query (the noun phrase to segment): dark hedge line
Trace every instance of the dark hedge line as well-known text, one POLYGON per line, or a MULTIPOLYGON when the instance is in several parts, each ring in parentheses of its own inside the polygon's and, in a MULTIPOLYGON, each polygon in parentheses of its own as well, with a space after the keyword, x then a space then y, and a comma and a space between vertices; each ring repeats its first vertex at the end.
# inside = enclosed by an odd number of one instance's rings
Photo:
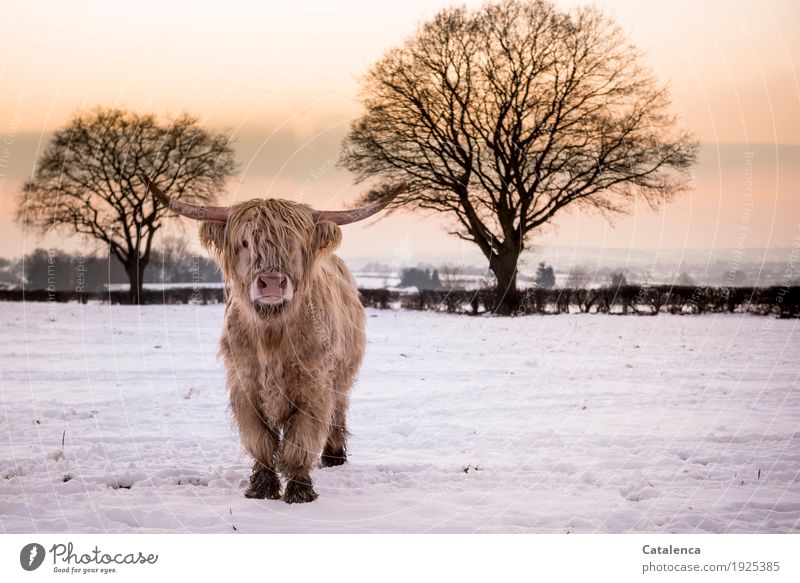
MULTIPOLYGON (((97 292, 89 292, 34 290, 0 290, 0 301, 20 301, 65 303, 74 302, 85 303, 97 301, 114 304, 126 304, 130 303, 129 291, 97 292)), ((190 287, 184 288, 174 288, 163 290, 143 290, 140 297, 140 304, 187 304, 191 303, 204 304, 220 303, 224 301, 222 288, 202 288, 196 290, 190 287)))
MULTIPOLYGON (((739 287, 649 286, 630 285, 617 288, 577 289, 562 288, 554 289, 532 288, 523 292, 517 314, 604 313, 654 315, 660 313, 684 314, 723 313, 751 313, 781 317, 800 317, 800 286, 769 287, 765 288, 739 287)), ((399 308, 475 315, 490 312, 495 302, 495 291, 488 289, 469 291, 424 291, 409 293, 379 289, 360 289, 362 302, 365 306, 381 309, 399 308)), ((127 304, 129 299, 127 292, 74 292, 38 290, 0 290, 0 301, 79 302, 99 301, 114 304, 127 304)), ((188 287, 162 290, 145 290, 140 298, 142 304, 211 304, 224 302, 222 288, 207 288, 195 289, 188 287)))
MULTIPOLYGON (((783 317, 800 317, 800 286, 756 288, 705 287, 660 285, 656 286, 629 285, 617 288, 577 289, 562 288, 554 289, 533 288, 523 291, 517 314, 602 313, 654 315, 658 313, 689 314, 746 312, 783 317)), ((365 306, 385 309, 398 304, 404 309, 433 310, 454 313, 479 314, 489 312, 495 303, 495 290, 483 289, 475 291, 423 291, 411 294, 404 294, 387 290, 361 290, 362 300, 365 306)))

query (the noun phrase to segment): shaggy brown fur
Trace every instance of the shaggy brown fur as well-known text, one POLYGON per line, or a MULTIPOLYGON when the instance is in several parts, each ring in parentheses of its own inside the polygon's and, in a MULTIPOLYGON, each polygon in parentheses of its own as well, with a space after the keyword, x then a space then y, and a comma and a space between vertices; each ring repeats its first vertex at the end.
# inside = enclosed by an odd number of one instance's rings
POLYGON ((315 224, 310 206, 270 198, 233 205, 227 223, 204 221, 201 227, 201 242, 215 254, 228 288, 228 302, 219 350, 226 364, 231 407, 245 448, 255 460, 247 497, 276 498, 281 494, 276 469, 286 478, 285 502, 310 502, 316 498, 309 472, 322 453, 324 466, 340 465, 346 460, 348 394, 356 376, 365 349, 365 316, 354 281, 344 263, 332 253, 342 240, 340 228, 327 220, 315 224), (276 307, 252 302, 250 292, 252 281, 261 274, 278 271, 290 277, 295 296, 276 307))

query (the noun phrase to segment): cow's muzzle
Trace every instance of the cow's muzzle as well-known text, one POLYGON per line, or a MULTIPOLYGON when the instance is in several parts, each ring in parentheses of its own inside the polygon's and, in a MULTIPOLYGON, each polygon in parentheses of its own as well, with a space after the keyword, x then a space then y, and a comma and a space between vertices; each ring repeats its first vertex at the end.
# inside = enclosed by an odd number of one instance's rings
POLYGON ((286 275, 280 272, 271 271, 260 275, 256 277, 251 286, 251 299, 255 302, 268 305, 276 305, 290 301, 293 297, 293 286, 290 278, 286 275))

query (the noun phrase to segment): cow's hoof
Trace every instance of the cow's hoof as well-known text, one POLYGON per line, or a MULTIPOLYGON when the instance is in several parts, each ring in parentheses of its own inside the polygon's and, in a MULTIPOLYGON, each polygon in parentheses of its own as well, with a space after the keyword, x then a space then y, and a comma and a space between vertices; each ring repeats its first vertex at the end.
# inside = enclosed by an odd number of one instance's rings
POLYGON ((263 468, 254 472, 251 476, 249 486, 245 492, 245 497, 259 499, 269 499, 276 500, 281 498, 281 486, 279 478, 274 470, 267 468, 263 468))
POLYGON ((300 481, 288 480, 283 500, 288 504, 299 503, 303 503, 312 502, 317 499, 318 495, 314 490, 310 481, 300 481))
POLYGON ((333 467, 342 465, 347 462, 347 457, 346 452, 343 451, 339 452, 334 452, 328 453, 324 452, 321 457, 320 465, 323 467, 333 467))

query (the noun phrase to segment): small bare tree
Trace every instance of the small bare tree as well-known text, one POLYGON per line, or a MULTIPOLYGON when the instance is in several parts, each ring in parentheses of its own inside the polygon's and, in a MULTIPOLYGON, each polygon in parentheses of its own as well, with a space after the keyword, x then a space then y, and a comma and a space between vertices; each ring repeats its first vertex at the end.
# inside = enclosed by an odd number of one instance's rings
POLYGON ((235 164, 228 135, 204 130, 197 119, 185 114, 163 125, 151 114, 141 115, 117 109, 99 108, 77 115, 62 129, 58 130, 38 162, 34 177, 26 183, 18 202, 17 218, 22 224, 43 232, 54 230, 87 236, 103 244, 124 266, 130 282, 130 300, 136 302, 141 292, 144 270, 150 260, 153 238, 170 214, 147 190, 138 175, 144 170, 170 197, 205 203, 223 188, 225 179, 233 173, 235 164))
POLYGON ((562 11, 550 0, 507 0, 470 12, 464 7, 446 9, 422 26, 403 46, 388 51, 363 80, 364 114, 355 121, 343 145, 342 164, 354 172, 358 180, 377 178, 387 185, 408 182, 411 188, 396 199, 395 206, 438 210, 453 217, 454 234, 479 246, 497 280, 498 313, 515 313, 520 299, 517 289, 517 264, 532 234, 566 207, 583 206, 606 212, 625 211, 636 193, 654 206, 686 187, 698 144, 680 128, 670 110, 668 91, 644 66, 640 55, 615 22, 593 7, 562 11))
POLYGON ((189 242, 185 237, 173 234, 163 237, 159 246, 157 257, 158 261, 156 267, 160 268, 161 274, 160 280, 166 283, 187 282, 185 273, 189 271, 190 264, 192 260, 192 255, 189 248, 189 242))
POLYGON ((463 290, 465 287, 466 281, 463 275, 463 267, 449 264, 444 264, 439 269, 439 273, 441 282, 445 290, 454 291, 463 290))

